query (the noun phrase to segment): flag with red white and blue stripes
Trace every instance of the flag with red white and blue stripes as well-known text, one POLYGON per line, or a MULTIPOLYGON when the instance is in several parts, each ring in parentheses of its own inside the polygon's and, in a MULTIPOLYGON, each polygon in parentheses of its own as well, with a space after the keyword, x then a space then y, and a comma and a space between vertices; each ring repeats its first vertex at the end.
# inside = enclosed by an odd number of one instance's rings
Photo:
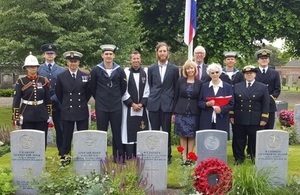
POLYGON ((187 45, 191 45, 190 44, 194 37, 195 36, 197 19, 197 1, 195 0, 186 0, 185 17, 184 37, 184 41, 187 45))

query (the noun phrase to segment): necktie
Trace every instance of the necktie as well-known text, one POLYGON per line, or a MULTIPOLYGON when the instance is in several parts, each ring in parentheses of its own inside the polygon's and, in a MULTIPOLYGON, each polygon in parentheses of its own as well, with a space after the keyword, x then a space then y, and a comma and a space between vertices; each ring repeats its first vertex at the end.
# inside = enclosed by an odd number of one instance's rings
POLYGON ((196 67, 198 68, 198 72, 197 79, 199 79, 200 81, 201 77, 201 66, 199 65, 196 67))
POLYGON ((250 89, 251 85, 251 83, 249 81, 247 88, 248 89, 250 89))
POLYGON ((265 74, 266 73, 265 70, 264 68, 262 73, 265 74))
POLYGON ((49 71, 51 71, 52 67, 52 64, 48 64, 49 71))
POLYGON ((75 73, 72 73, 72 77, 75 81, 76 76, 75 78, 75 73))

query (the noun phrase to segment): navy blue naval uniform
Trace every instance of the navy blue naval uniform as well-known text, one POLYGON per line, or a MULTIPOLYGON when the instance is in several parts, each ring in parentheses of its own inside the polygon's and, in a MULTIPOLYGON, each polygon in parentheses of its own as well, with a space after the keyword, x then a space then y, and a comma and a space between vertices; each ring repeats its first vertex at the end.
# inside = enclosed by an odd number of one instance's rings
POLYGON ((234 109, 230 113, 230 118, 234 118, 234 123, 235 127, 233 130, 233 139, 232 144, 233 152, 236 162, 240 163, 244 161, 245 157, 244 153, 247 142, 247 135, 248 137, 248 145, 250 156, 253 158, 255 154, 256 140, 256 132, 263 129, 264 127, 260 125, 260 121, 268 122, 269 102, 269 96, 267 88, 263 83, 256 81, 255 80, 249 90, 246 86, 246 81, 239 83, 235 85, 234 90, 234 98, 235 102, 234 109))

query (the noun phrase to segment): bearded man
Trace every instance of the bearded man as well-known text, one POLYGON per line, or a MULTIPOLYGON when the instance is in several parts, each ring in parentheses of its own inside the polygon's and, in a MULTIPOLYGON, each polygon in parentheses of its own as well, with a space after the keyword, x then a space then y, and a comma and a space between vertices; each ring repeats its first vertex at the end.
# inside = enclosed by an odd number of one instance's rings
POLYGON ((154 64, 149 67, 148 72, 148 79, 150 92, 147 105, 149 113, 149 118, 152 130, 162 130, 168 133, 168 164, 172 163, 171 162, 171 138, 170 134, 171 126, 171 119, 173 106, 174 94, 176 84, 179 77, 179 71, 176 65, 172 64, 168 61, 169 55, 169 46, 163 42, 159 42, 156 47, 156 57, 158 62, 154 64))

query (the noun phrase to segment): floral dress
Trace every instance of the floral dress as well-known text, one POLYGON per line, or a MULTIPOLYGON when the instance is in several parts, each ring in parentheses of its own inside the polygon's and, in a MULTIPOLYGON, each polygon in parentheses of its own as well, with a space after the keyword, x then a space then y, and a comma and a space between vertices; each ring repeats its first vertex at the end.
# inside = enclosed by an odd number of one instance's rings
MULTIPOLYGON (((195 137, 195 133, 197 129, 198 128, 196 124, 199 124, 195 121, 198 120, 199 120, 199 116, 198 116, 191 114, 191 109, 190 104, 187 104, 185 114, 176 114, 175 117, 175 126, 174 133, 177 135, 184 137, 195 137)), ((193 89, 194 83, 187 83, 186 87, 186 91, 188 95, 188 97, 191 97, 193 94, 193 89)))

